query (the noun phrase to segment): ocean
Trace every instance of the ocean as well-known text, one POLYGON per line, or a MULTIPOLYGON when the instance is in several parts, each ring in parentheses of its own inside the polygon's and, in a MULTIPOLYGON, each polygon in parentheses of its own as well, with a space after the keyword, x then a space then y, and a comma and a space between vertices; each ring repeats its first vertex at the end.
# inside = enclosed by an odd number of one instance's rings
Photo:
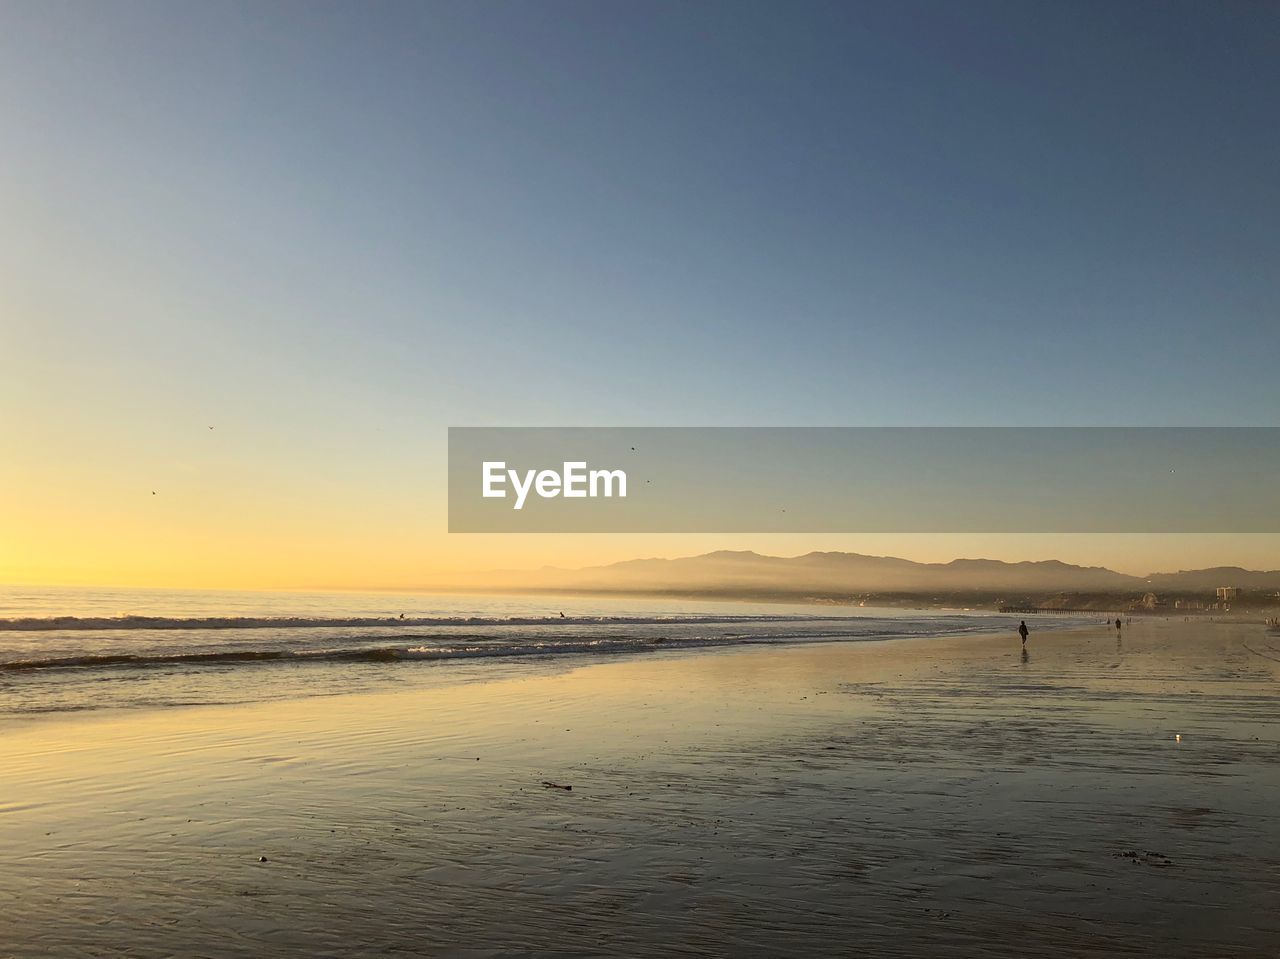
MULTIPOLYGON (((514 670, 561 669, 597 658, 737 645, 867 641, 897 638, 1008 632, 1013 642, 1019 617, 982 611, 936 611, 635 598, 457 595, 403 593, 206 591, 0 586, 0 714, 35 714, 104 709, 242 703, 359 691, 423 679, 423 670, 448 670, 431 676, 469 682, 514 670)), ((1078 619, 1043 617, 1032 629, 1077 623, 1078 619)))

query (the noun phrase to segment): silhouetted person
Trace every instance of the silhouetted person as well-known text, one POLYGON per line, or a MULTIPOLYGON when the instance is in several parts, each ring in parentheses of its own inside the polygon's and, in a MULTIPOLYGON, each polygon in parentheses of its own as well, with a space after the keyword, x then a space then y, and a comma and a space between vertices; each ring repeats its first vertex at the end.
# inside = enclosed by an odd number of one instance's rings
POLYGON ((1023 643, 1024 648, 1029 634, 1029 630, 1024 619, 1020 624, 1018 631, 1021 637, 1022 645, 1023 643))
POLYGON ((1121 619, 1117 617, 1115 621, 1115 627, 1118 631, 1122 628, 1122 624, 1121 619))

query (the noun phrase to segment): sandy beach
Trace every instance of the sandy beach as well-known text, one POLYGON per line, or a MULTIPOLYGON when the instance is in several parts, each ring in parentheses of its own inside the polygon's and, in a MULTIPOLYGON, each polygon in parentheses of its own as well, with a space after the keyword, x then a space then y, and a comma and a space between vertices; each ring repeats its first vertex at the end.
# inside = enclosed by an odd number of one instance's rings
POLYGON ((684 651, 509 671, 495 678, 459 667, 415 668, 388 690, 250 705, 109 711, 6 720, 0 745, 1 955, 15 957, 844 955, 893 956, 1275 956, 1280 944, 1280 728, 1280 642, 1256 626, 1150 621, 1033 634, 1024 661, 1015 635, 684 651))

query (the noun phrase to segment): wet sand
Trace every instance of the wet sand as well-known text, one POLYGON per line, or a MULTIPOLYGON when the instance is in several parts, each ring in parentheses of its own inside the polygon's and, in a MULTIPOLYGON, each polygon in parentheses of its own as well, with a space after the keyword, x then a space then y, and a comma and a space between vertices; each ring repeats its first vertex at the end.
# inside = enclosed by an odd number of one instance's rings
POLYGON ((1276 956, 1280 951, 1280 639, 1251 626, 1154 622, 1033 635, 1024 662, 1016 636, 709 650, 511 671, 496 680, 448 667, 408 665, 392 690, 322 699, 15 720, 0 728, 0 956, 642 956, 1276 956))

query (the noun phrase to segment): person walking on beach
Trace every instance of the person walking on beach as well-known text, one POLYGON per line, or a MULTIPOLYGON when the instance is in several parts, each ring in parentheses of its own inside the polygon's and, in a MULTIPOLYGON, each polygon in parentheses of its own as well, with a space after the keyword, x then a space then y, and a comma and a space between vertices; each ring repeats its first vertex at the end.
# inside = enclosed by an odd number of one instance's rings
POLYGON ((1115 628, 1119 631, 1122 627, 1121 619, 1118 616, 1115 621, 1115 628))
POLYGON ((1029 630, 1024 619, 1020 624, 1018 631, 1021 637, 1022 644, 1024 648, 1029 634, 1029 630))

